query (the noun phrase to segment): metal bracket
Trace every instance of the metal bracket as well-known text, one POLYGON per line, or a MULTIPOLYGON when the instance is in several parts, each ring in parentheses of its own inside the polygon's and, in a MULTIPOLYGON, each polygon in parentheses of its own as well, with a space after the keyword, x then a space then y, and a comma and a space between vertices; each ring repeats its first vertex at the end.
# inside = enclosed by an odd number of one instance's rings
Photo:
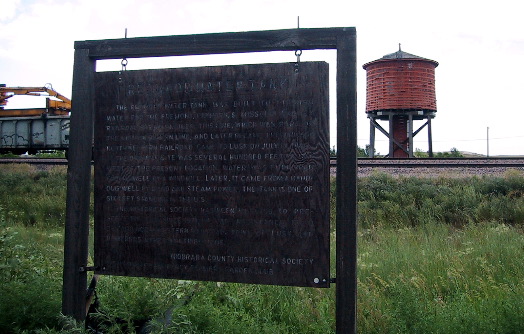
POLYGON ((79 272, 83 272, 92 271, 98 270, 100 268, 93 266, 83 266, 79 268, 79 272))

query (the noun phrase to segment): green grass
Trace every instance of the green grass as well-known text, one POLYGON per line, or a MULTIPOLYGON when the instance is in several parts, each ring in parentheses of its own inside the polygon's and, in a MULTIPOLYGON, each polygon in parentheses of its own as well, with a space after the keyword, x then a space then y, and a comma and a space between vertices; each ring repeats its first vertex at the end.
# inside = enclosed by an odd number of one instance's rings
POLYGON ((55 167, 48 171, 40 171, 29 165, 21 164, 10 164, 2 166, 0 185, 0 205, 3 210, 5 218, 8 222, 15 222, 28 226, 51 227, 62 227, 65 220, 65 200, 66 178, 66 166, 55 167))
MULTIPOLYGON (((521 172, 513 171, 501 177, 446 179, 393 178, 382 173, 359 180, 358 313, 358 329, 361 333, 524 333, 524 286, 521 281, 524 276, 524 198, 524 177, 521 172)), ((104 333, 132 333, 146 321, 152 333, 335 333, 335 287, 322 289, 106 276, 102 276, 97 287, 100 314, 95 317, 104 333)), ((82 325, 60 316, 62 274, 66 171, 62 168, 44 171, 18 166, 2 166, 0 178, 0 333, 83 333, 82 325)))
POLYGON ((494 221, 511 225, 517 225, 522 226, 524 222, 524 177, 522 172, 513 170, 508 172, 502 177, 471 177, 459 179, 442 177, 434 179, 410 178, 405 177, 395 178, 387 174, 379 174, 359 180, 359 223, 363 228, 382 227, 396 227, 417 226, 429 223, 442 223, 458 227, 471 223, 487 223, 494 221))
POLYGON ((521 283, 524 272, 524 262, 519 255, 524 249, 524 237, 520 229, 500 224, 484 224, 480 225, 469 225, 459 230, 445 225, 426 225, 422 227, 394 229, 386 228, 360 231, 359 268, 359 313, 360 325, 364 333, 518 333, 524 330, 524 316, 516 310, 524 308, 524 288, 521 283))
POLYGON ((62 231, 56 228, 41 229, 30 226, 8 224, 5 219, 5 212, 0 207, 0 332, 4 333, 17 332, 23 329, 31 329, 42 328, 55 325, 61 308, 60 304, 61 296, 61 270, 63 254, 62 249, 63 238, 62 231))
POLYGON ((36 157, 39 158, 65 158, 66 156, 66 155, 65 151, 61 150, 51 150, 47 151, 40 151, 36 153, 36 157))

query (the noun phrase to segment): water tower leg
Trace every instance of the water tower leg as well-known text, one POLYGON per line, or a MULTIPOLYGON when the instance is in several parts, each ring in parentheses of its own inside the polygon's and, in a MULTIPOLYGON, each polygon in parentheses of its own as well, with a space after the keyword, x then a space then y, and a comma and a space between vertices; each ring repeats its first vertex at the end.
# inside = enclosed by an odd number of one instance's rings
POLYGON ((395 148, 393 140, 394 128, 394 121, 393 116, 391 113, 389 116, 389 157, 392 158, 394 157, 394 148, 395 148))
POLYGON ((410 114, 408 118, 408 125, 407 123, 408 129, 408 142, 409 158, 413 158, 414 157, 413 146, 413 116, 410 114))
POLYGON ((370 117, 370 139, 369 150, 368 154, 369 158, 374 158, 375 144, 375 126, 373 121, 370 117))
POLYGON ((431 121, 431 117, 428 117, 428 123, 427 121, 428 129, 428 151, 429 157, 433 157, 432 139, 432 134, 431 121))

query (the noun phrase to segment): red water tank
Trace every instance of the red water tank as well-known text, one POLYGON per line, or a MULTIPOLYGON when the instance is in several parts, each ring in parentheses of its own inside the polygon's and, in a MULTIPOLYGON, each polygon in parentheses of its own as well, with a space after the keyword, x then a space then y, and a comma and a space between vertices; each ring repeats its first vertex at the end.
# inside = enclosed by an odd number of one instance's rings
POLYGON ((410 54, 400 50, 394 53, 389 54, 377 60, 367 63, 363 67, 367 72, 366 95, 366 112, 383 111, 387 111, 396 110, 400 112, 417 110, 428 111, 436 111, 435 76, 435 69, 438 65, 438 62, 410 54))

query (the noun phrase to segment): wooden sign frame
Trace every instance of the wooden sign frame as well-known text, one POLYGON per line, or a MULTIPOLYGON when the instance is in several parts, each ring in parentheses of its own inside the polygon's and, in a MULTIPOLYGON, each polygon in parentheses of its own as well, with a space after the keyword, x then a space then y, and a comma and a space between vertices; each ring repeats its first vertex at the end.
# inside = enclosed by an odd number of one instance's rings
POLYGON ((75 42, 72 96, 71 134, 70 138, 64 254, 62 313, 78 320, 85 319, 88 249, 89 239, 91 164, 94 116, 94 77, 97 60, 112 59, 259 52, 328 49, 337 50, 337 160, 336 197, 336 313, 337 333, 356 333, 356 295, 357 197, 356 182, 357 178, 356 81, 356 28, 337 28, 298 29, 210 34, 132 38, 75 42))

